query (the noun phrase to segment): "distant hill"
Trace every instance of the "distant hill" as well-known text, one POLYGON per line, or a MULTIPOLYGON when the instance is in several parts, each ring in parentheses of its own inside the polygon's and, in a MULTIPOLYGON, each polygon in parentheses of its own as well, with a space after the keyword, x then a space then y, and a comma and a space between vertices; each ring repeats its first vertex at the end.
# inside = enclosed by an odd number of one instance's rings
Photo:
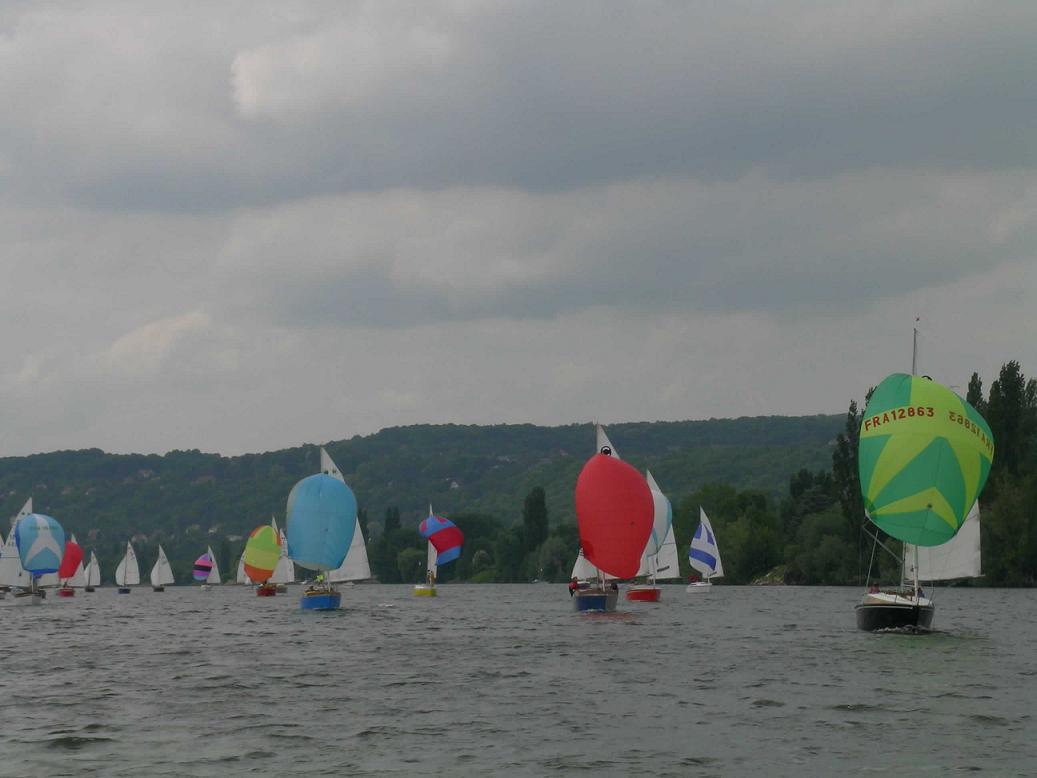
MULTIPOLYGON (((30 494, 36 510, 55 516, 87 546, 96 545, 112 557, 131 535, 160 535, 200 548, 230 536, 233 542, 272 515, 282 520, 288 492, 297 480, 319 470, 319 451, 316 445, 230 457, 190 450, 157 455, 116 455, 94 449, 0 458, 0 516, 13 516, 30 494)), ((552 524, 573 519, 572 493, 578 470, 595 449, 594 432, 589 424, 554 427, 527 425, 420 425, 386 429, 374 434, 325 444, 377 530, 387 507, 399 506, 405 524, 423 517, 430 500, 438 513, 487 513, 509 523, 520 519, 524 496, 538 484, 546 490, 552 524)), ((842 415, 802 417, 764 417, 674 422, 646 422, 609 425, 607 431, 623 459, 639 468, 650 467, 659 484, 675 501, 708 482, 725 482, 742 489, 755 488, 776 496, 786 493, 789 477, 801 468, 829 469, 832 441, 844 422, 842 415)))

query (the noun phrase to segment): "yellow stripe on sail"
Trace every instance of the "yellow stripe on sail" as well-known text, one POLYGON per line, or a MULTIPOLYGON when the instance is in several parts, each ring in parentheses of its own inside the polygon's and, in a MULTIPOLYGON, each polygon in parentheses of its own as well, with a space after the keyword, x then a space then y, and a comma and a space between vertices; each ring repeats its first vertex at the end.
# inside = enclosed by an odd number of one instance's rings
POLYGON ((916 512, 930 510, 949 525, 953 532, 956 532, 959 526, 955 512, 940 492, 934 486, 913 495, 883 506, 881 510, 881 516, 885 518, 892 518, 895 514, 916 512))
POLYGON ((932 443, 932 436, 916 435, 889 440, 882 450, 875 464, 868 487, 868 500, 874 504, 878 496, 893 478, 897 475, 917 456, 932 443))
POLYGON ((979 482, 981 477, 981 455, 970 441, 964 441, 960 439, 948 439, 948 442, 956 457, 963 477, 965 504, 971 506, 976 500, 979 482))

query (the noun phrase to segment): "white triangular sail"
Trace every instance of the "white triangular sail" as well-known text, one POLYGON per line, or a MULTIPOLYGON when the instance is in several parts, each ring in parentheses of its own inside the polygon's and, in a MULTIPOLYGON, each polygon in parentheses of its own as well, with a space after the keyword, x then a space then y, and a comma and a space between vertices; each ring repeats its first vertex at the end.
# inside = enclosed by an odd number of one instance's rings
MULTIPOLYGON (((76 570, 71 578, 67 582, 69 586, 77 588, 82 588, 86 586, 86 575, 82 560, 81 560, 76 570)), ((72 534, 71 539, 72 542, 78 544, 78 542, 74 534, 72 534)))
POLYGON ((585 556, 581 547, 570 577, 583 581, 595 579, 614 580, 615 577, 600 570, 593 565, 585 556))
MULTIPOLYGON (((980 515, 978 501, 971 510, 957 533, 947 542, 937 546, 925 547, 917 547, 918 557, 918 581, 939 581, 982 576, 980 537, 980 515)), ((904 543, 905 565, 905 580, 913 580, 915 576, 914 566, 915 546, 904 543)))
POLYGON ((172 571, 163 548, 159 544, 158 551, 158 557, 150 573, 150 581, 152 586, 156 587, 174 584, 174 579, 172 571))
POLYGON ((621 459, 619 453, 609 439, 603 428, 600 424, 596 424, 596 437, 597 453, 601 453, 604 447, 608 447, 611 451, 611 455, 617 459, 621 459))
MULTIPOLYGON (((668 536, 672 543, 672 508, 669 501, 662 492, 651 473, 646 470, 646 479, 652 495, 654 507, 653 526, 642 555, 637 576, 647 576, 651 578, 662 577, 679 577, 676 566, 671 567, 669 563, 661 564, 658 557, 668 536)), ((676 552, 674 544, 674 556, 676 552)))
POLYGON ((245 570, 245 566, 243 554, 239 559, 239 565, 238 563, 235 579, 236 584, 250 584, 252 583, 245 570))
POLYGON ((10 521, 10 532, 0 554, 0 585, 15 587, 28 587, 32 585, 31 575, 22 568, 17 546, 15 528, 19 521, 33 512, 32 499, 30 496, 19 512, 10 521))
MULTIPOLYGON (((346 556, 341 566, 328 574, 328 580, 332 583, 367 580, 372 577, 365 542, 358 518, 355 516, 355 525, 351 543, 346 556)), ((326 450, 320 447, 322 473, 329 475, 344 483, 344 479, 336 465, 326 450)))
POLYGON ((654 558, 655 568, 653 572, 657 580, 663 580, 680 577, 678 552, 672 525, 671 524, 657 554, 654 558))
POLYGON ((428 541, 427 547, 426 571, 431 574, 433 582, 438 570, 437 562, 438 554, 431 541, 428 541))
POLYGON ((207 552, 212 563, 212 567, 205 581, 206 584, 221 584, 222 581, 217 561, 211 547, 207 547, 207 552))
POLYGON ((123 587, 138 585, 140 582, 140 575, 138 561, 131 543, 129 541, 124 556, 117 566, 115 573, 115 581, 118 586, 123 587))
POLYGON ((723 568, 717 542, 708 518, 703 509, 700 506, 700 522, 694 534, 689 550, 689 560, 692 567, 696 570, 707 580, 723 577, 723 568))
POLYGON ((101 582, 100 566, 97 558, 95 552, 91 551, 90 559, 85 571, 85 585, 93 587, 100 586, 101 582))
POLYGON ((270 583, 279 584, 286 584, 295 582, 295 569, 294 562, 288 557, 287 550, 287 545, 285 533, 277 527, 276 519, 272 517, 271 525, 279 534, 281 541, 281 554, 276 567, 269 580, 270 583))

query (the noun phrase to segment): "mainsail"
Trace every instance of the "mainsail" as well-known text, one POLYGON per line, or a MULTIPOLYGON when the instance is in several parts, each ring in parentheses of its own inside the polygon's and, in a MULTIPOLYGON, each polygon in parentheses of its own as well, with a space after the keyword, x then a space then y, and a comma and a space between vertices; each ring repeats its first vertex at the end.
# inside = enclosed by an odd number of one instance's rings
POLYGON ((99 563, 97 558, 95 552, 91 551, 90 560, 85 569, 85 585, 91 587, 101 586, 101 579, 99 563))
POLYGON ((174 578, 171 567, 165 554, 164 550, 160 544, 158 548, 158 557, 150 573, 150 582, 153 587, 159 587, 174 584, 174 578))
POLYGON ((31 587, 31 575, 23 569, 19 556, 16 535, 16 526, 19 521, 33 512, 32 505, 32 498, 30 497, 19 512, 12 518, 10 524, 11 530, 0 552, 0 585, 12 587, 31 587))
POLYGON ((128 542, 125 554, 115 570, 115 582, 120 587, 126 587, 140 584, 139 565, 132 544, 128 542))
POLYGON ((693 536, 689 549, 689 561, 692 567, 696 570, 707 580, 722 577, 724 573, 720 554, 714 533, 705 511, 700 507, 700 522, 693 536))
MULTIPOLYGON (((357 515, 355 519, 354 529, 351 543, 345 559, 340 567, 330 572, 327 577, 331 583, 368 580, 372 577, 363 533, 357 515)), ((336 465, 326 450, 321 446, 321 471, 344 483, 344 479, 336 465)))
POLYGON ((652 531, 643 551, 637 576, 647 576, 652 579, 662 579, 679 577, 679 569, 676 545, 672 529, 672 506, 660 489, 650 471, 646 471, 646 480, 652 493, 654 512, 652 531))
POLYGON ((977 577, 982 575, 980 536, 980 515, 978 501, 973 506, 966 519, 957 533, 951 540, 938 546, 918 547, 904 543, 905 578, 911 579, 915 576, 914 560, 916 547, 918 560, 917 579, 923 581, 938 581, 977 577))

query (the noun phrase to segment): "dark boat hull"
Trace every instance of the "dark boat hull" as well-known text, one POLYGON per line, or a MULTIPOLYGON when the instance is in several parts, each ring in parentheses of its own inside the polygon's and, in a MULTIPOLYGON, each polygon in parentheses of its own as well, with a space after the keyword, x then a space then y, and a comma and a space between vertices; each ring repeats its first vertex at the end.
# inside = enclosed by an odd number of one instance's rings
POLYGON ((573 596, 575 610, 579 612, 615 612, 618 599, 618 589, 582 589, 575 592, 573 596))
POLYGON ((931 629, 934 616, 934 607, 930 605, 892 604, 860 604, 855 607, 856 619, 858 629, 866 631, 873 631, 899 629, 914 629, 927 631, 931 629))

